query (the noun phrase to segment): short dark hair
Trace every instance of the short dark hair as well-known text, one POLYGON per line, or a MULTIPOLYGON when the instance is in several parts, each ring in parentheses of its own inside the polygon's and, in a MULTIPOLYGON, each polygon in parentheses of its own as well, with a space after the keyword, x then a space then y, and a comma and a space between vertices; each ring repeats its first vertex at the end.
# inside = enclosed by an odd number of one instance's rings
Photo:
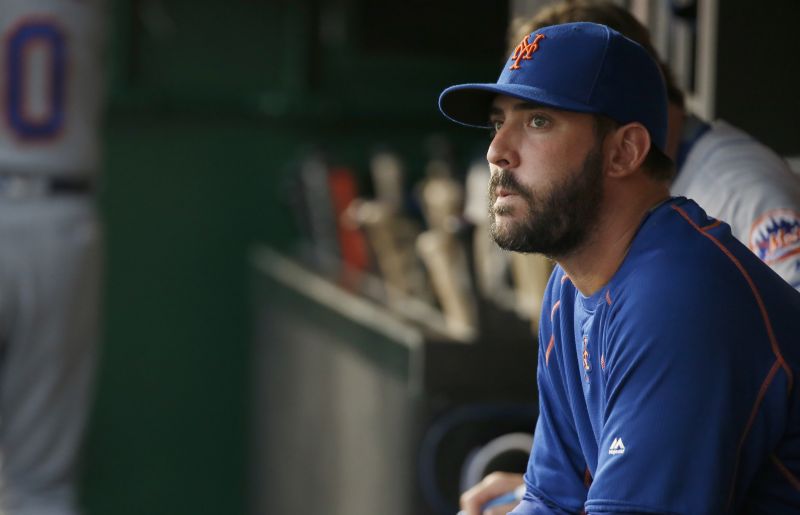
POLYGON ((509 28, 509 53, 513 53, 520 40, 529 34, 542 27, 559 24, 584 21, 603 24, 617 31, 638 43, 651 55, 658 64, 665 81, 669 102, 683 108, 685 104, 684 99, 684 94, 678 86, 670 69, 659 57, 651 41, 649 30, 643 25, 627 10, 609 1, 573 0, 568 0, 544 7, 531 19, 522 18, 514 20, 509 28))
MULTIPOLYGON (((643 163, 642 167, 651 178, 658 181, 670 182, 674 176, 675 170, 675 166, 672 160, 654 144, 651 144, 649 151, 643 163)), ((593 117, 595 121, 595 133, 598 141, 602 141, 610 132, 619 128, 620 124, 608 116, 600 114, 594 114, 593 117)))

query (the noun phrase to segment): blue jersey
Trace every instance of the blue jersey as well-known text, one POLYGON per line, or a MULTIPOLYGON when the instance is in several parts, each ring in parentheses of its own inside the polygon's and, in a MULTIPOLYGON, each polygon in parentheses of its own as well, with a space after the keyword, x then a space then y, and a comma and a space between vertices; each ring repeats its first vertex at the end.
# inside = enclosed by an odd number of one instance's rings
POLYGON ((800 364, 800 294, 733 237, 728 225, 708 217, 693 201, 676 197, 654 209, 643 222, 621 266, 607 285, 588 298, 582 295, 559 266, 554 270, 546 291, 541 319, 538 373, 540 413, 526 476, 526 495, 513 515, 566 513, 773 514, 800 513, 800 402, 797 371, 800 364))

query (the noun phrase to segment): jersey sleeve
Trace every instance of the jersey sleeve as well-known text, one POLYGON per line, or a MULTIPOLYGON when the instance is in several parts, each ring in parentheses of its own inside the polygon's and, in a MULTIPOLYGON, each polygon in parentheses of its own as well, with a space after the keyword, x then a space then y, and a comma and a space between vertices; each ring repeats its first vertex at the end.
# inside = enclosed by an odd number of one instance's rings
POLYGON ((511 515, 545 515, 581 513, 588 489, 585 484, 586 465, 581 450, 574 423, 567 408, 568 402, 564 390, 550 379, 550 374, 561 374, 557 361, 553 356, 548 360, 552 348, 548 343, 553 335, 551 315, 553 303, 559 299, 552 292, 559 290, 553 286, 559 283, 564 272, 557 268, 550 280, 543 304, 539 338, 540 340, 537 375, 537 382, 539 393, 539 415, 534 435, 534 441, 525 476, 526 492, 521 502, 511 515))
POLYGON ((715 122, 710 139, 711 143, 703 144, 697 155, 691 156, 676 183, 690 183, 685 192, 678 192, 695 199, 712 216, 730 224, 734 235, 795 288, 800 290, 800 178, 791 170, 786 161, 770 149, 743 132, 723 122, 715 122))
POLYGON ((693 277, 655 277, 655 272, 635 279, 634 283, 654 285, 627 298, 622 294, 608 312, 604 376, 605 411, 598 446, 598 461, 586 504, 587 513, 729 513, 732 505, 776 440, 784 421, 780 420, 781 402, 785 405, 787 382, 772 351, 762 313, 746 282, 734 271, 730 274, 714 274, 710 279, 696 273, 693 277))

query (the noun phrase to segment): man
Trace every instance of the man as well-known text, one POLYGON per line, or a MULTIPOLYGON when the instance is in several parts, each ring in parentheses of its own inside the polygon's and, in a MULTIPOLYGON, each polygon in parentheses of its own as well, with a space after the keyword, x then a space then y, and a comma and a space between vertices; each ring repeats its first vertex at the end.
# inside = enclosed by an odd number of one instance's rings
POLYGON ((101 0, 0 0, 0 90, 3 104, 0 128, 0 375, 0 511, 5 515, 73 515, 78 512, 75 488, 79 450, 89 404, 98 329, 101 261, 101 231, 91 191, 99 161, 99 132, 104 83, 101 67, 104 17, 101 0))
MULTIPOLYGON (((547 5, 532 18, 515 20, 510 29, 510 55, 523 37, 539 28, 567 22, 588 21, 607 25, 642 45, 660 65, 666 83, 668 102, 668 126, 666 152, 676 163, 677 173, 670 186, 671 194, 689 197, 698 202, 710 215, 731 224, 733 234, 758 255, 796 289, 800 287, 800 238, 796 237, 800 227, 800 179, 788 168, 787 163, 768 148, 745 133, 721 120, 708 124, 685 110, 684 94, 677 85, 670 70, 660 59, 651 42, 649 32, 628 10, 611 2, 587 0, 572 0, 547 5)), ((462 495, 462 504, 468 513, 473 513, 490 499, 512 490, 523 481, 520 474, 496 472, 462 495)), ((509 506, 498 506, 486 511, 487 515, 506 513, 509 506)))
POLYGON ((640 44, 659 62, 666 81, 668 98, 668 128, 666 152, 676 163, 677 173, 670 187, 672 195, 689 197, 698 202, 708 214, 730 224, 734 235, 796 288, 800 288, 800 179, 792 172, 787 163, 770 149, 739 129, 721 120, 707 123, 685 109, 683 93, 677 85, 670 70, 659 58, 650 40, 649 31, 629 11, 611 2, 601 1, 578 0, 555 3, 544 8, 531 19, 514 23, 520 27, 511 30, 511 53, 523 37, 541 27, 569 22, 588 21, 607 25, 640 44))
POLYGON ((491 127, 494 133, 487 155, 491 170, 490 213, 493 238, 506 250, 544 253, 557 263, 548 285, 542 309, 538 374, 540 412, 525 480, 526 492, 514 514, 613 513, 800 513, 800 410, 794 378, 800 361, 800 350, 793 343, 800 326, 800 295, 731 235, 729 225, 708 217, 692 200, 670 197, 671 164, 664 155, 667 139, 667 104, 665 87, 657 64, 643 47, 605 26, 591 23, 571 23, 543 28, 530 34, 510 57, 496 83, 455 85, 441 93, 439 108, 448 118, 468 126, 491 127))

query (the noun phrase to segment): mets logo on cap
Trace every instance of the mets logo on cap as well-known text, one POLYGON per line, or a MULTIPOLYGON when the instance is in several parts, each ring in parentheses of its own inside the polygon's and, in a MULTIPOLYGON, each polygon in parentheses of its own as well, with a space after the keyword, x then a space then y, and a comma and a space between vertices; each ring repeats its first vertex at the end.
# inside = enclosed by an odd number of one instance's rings
POLYGON ((800 253, 800 213, 791 209, 777 209, 766 212, 752 226, 749 239, 749 248, 761 259, 768 264, 773 264, 796 254, 800 253))
POLYGON ((546 37, 542 34, 532 34, 529 36, 525 36, 515 49, 510 59, 514 61, 509 70, 516 70, 521 68, 520 64, 520 60, 531 60, 533 53, 537 51, 539 47, 538 44, 540 40, 546 37), (534 36, 533 41, 529 41, 530 36, 534 36))

